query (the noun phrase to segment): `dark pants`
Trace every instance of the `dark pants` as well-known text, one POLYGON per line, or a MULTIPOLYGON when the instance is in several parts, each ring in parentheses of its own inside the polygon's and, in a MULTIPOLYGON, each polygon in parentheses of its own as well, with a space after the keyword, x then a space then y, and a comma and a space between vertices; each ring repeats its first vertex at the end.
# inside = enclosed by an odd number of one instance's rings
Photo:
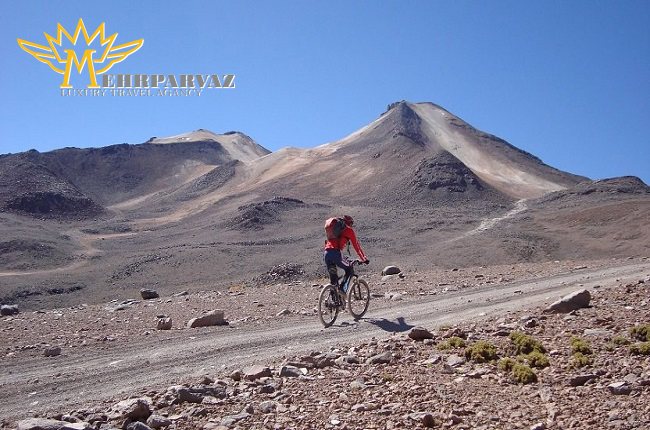
POLYGON ((345 272, 345 277, 348 278, 351 274, 352 270, 350 266, 342 259, 342 255, 340 250, 326 250, 324 254, 324 259, 329 275, 330 279, 330 283, 335 286, 339 286, 338 279, 338 267, 342 268, 345 272))

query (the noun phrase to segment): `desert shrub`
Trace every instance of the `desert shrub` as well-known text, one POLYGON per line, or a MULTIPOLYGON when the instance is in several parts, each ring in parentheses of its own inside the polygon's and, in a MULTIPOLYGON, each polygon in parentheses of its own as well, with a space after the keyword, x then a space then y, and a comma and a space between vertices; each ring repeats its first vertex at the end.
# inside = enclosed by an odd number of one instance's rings
POLYGON ((523 356, 530 366, 536 368, 544 368, 549 366, 549 362, 546 356, 540 352, 536 351, 535 351, 523 356))
POLYGON ((650 341, 650 325, 645 324, 647 325, 642 325, 634 327, 630 330, 630 335, 635 339, 642 341, 650 341))
POLYGON ((461 338, 456 336, 453 336, 446 340, 438 344, 439 349, 443 349, 444 350, 448 349, 461 348, 465 347, 466 343, 464 339, 461 338))
POLYGON ((515 380, 519 383, 526 384, 532 383, 537 381, 537 376, 535 372, 527 365, 520 363, 515 363, 512 368, 512 372, 515 380))
POLYGON ((574 368, 578 368, 588 366, 592 364, 593 360, 589 357, 580 352, 576 352, 573 356, 573 362, 572 364, 574 368))
POLYGON ((240 285, 233 285, 228 288, 228 291, 231 293, 238 293, 243 291, 244 290, 244 286, 239 284, 240 285))
POLYGON ((536 351, 542 353, 546 352, 546 350, 540 342, 533 338, 521 332, 510 332, 509 337, 515 345, 515 349, 517 354, 527 354, 536 351))
POLYGON ((387 372, 384 372, 380 374, 380 376, 383 380, 389 382, 387 381, 391 381, 394 379, 392 374, 387 372))
POLYGON ((612 343, 619 346, 624 345, 629 345, 630 343, 630 341, 624 337, 620 336, 619 336, 612 338, 612 343))
POLYGON ((630 351, 632 354, 639 355, 650 355, 650 342, 644 342, 642 343, 630 346, 630 351))
POLYGON ((497 351, 497 347, 489 342, 483 341, 478 341, 473 345, 465 350, 465 357, 466 359, 474 361, 478 363, 482 363, 495 360, 498 358, 497 351))
POLYGON ((498 369, 503 371, 510 372, 516 363, 517 365, 517 361, 509 357, 508 357, 501 359, 498 364, 498 369))
POLYGON ((451 329, 452 327, 452 325, 447 323, 445 324, 440 325, 439 330, 442 331, 447 331, 451 329))
POLYGON ((594 353, 593 352, 589 345, 589 343, 585 340, 574 336, 571 340, 572 351, 574 354, 579 353, 586 355, 590 355, 594 353))

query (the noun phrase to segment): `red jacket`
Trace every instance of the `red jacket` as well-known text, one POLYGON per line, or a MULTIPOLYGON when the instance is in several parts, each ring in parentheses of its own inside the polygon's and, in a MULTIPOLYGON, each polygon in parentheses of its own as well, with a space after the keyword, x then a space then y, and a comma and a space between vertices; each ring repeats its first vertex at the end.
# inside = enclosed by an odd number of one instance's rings
POLYGON ((330 250, 334 249, 339 250, 343 250, 349 240, 353 246, 361 261, 366 261, 367 259, 357 239, 354 230, 348 226, 341 231, 339 238, 327 239, 325 243, 325 250, 330 250))

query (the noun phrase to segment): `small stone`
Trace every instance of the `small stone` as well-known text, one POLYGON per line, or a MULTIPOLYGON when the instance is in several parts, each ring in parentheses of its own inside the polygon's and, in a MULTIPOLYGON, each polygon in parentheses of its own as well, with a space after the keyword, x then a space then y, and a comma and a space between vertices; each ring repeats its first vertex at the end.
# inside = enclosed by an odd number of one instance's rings
POLYGON ((147 425, 153 429, 157 430, 166 427, 170 426, 173 422, 171 420, 163 416, 154 414, 150 416, 147 420, 147 425))
POLYGON ((586 374, 584 375, 580 375, 572 377, 569 381, 569 385, 574 386, 572 387, 580 386, 584 385, 584 384, 593 379, 594 379, 598 378, 598 375, 594 374, 586 374))
POLYGON ((171 330, 172 326, 172 318, 170 317, 165 317, 167 318, 162 318, 158 319, 157 324, 157 330, 171 330))
POLYGON ((267 414, 275 411, 278 407, 279 403, 275 401, 271 400, 267 401, 264 401, 259 404, 259 408, 261 412, 267 414))
POLYGON ((367 388, 367 386, 363 380, 362 379, 358 379, 350 383, 350 388, 354 389, 355 390, 363 390, 367 388))
POLYGON ((303 376, 303 372, 299 368, 292 366, 287 366, 289 365, 285 366, 282 366, 280 370, 279 375, 281 377, 298 377, 303 376))
POLYGON ((53 347, 49 347, 44 350, 44 356, 47 357, 53 357, 57 356, 61 354, 61 347, 59 346, 55 346, 53 347))
POLYGON ((375 355, 371 357, 366 360, 366 364, 385 364, 390 363, 392 359, 392 354, 388 351, 383 353, 375 355))
POLYGON ((234 425, 243 420, 251 416, 250 415, 251 414, 249 414, 245 412, 239 414, 227 416, 221 419, 221 425, 229 427, 234 425))
POLYGON ((149 426, 141 422, 137 421, 129 423, 126 427, 126 430, 153 430, 149 426))
POLYGON ((607 387, 610 392, 615 395, 629 395, 632 391, 632 389, 629 384, 625 381, 620 381, 622 382, 616 382, 608 385, 607 387))
POLYGON ((242 377, 243 377, 242 372, 241 370, 235 370, 229 375, 231 379, 232 379, 237 382, 241 381, 242 377))
POLYGON ((453 354, 448 357, 447 356, 446 364, 454 368, 460 367, 461 366, 466 363, 466 359, 455 354, 453 354))
POLYGON ((283 309, 283 310, 277 313, 276 316, 277 317, 288 315, 292 314, 290 313, 292 312, 288 309, 283 309))

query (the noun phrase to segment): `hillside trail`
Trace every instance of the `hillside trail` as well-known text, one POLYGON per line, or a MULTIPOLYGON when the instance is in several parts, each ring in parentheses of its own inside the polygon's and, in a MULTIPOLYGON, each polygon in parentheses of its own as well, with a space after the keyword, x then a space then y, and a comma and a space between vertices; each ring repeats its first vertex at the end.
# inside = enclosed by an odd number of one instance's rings
POLYGON ((650 275, 650 260, 638 263, 621 263, 617 266, 575 270, 565 273, 502 285, 491 285, 446 292, 435 296, 416 296, 402 302, 386 302, 380 307, 371 301, 370 310, 362 320, 355 322, 345 311, 334 326, 324 330, 315 314, 311 317, 270 319, 261 325, 248 322, 239 322, 226 326, 167 331, 164 336, 138 337, 122 344, 71 349, 52 359, 37 357, 6 361, 0 374, 0 415, 8 419, 19 419, 53 409, 62 411, 99 405, 103 402, 119 400, 148 389, 163 389, 168 386, 197 380, 200 375, 225 376, 226 372, 249 365, 278 363, 284 357, 292 357, 316 351, 326 352, 334 347, 361 341, 372 337, 383 338, 419 325, 433 330, 443 324, 454 324, 539 306, 578 289, 596 290, 614 287, 622 283, 633 282, 650 275), (26 382, 39 380, 38 387, 26 382))
POLYGON ((445 241, 446 243, 458 241, 489 230, 495 227, 500 223, 513 217, 529 209, 526 203, 527 199, 521 199, 514 203, 514 207, 501 216, 486 218, 482 219, 479 225, 475 228, 445 241))

